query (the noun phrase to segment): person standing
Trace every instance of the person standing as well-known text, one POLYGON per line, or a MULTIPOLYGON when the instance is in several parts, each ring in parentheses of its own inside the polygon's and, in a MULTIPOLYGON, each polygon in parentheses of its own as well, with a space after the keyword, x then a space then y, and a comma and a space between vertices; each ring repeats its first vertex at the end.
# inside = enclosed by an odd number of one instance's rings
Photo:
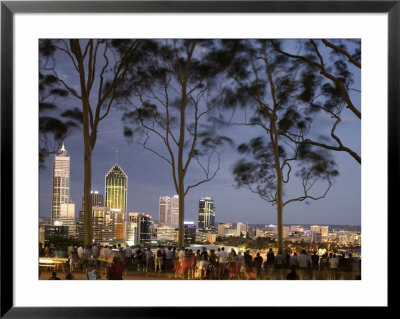
POLYGON ((150 248, 147 248, 146 253, 146 272, 150 272, 151 270, 151 268, 153 256, 152 252, 150 248))
POLYGON ((283 268, 285 261, 285 257, 282 253, 282 251, 278 251, 278 253, 275 258, 274 270, 276 279, 281 280, 283 279, 283 268))
POLYGON ((219 264, 219 277, 220 279, 225 277, 227 262, 228 255, 223 246, 221 249, 218 257, 218 253, 217 255, 219 264))
POLYGON ((127 269, 131 268, 132 262, 132 249, 127 243, 124 252, 124 256, 125 264, 127 269))
POLYGON ((123 279, 122 274, 123 276, 123 271, 125 266, 123 261, 118 257, 113 257, 113 264, 108 270, 107 275, 107 279, 110 280, 121 280, 123 279))
POLYGON ((248 279, 252 278, 253 264, 252 255, 251 257, 250 252, 248 249, 244 254, 244 258, 246 270, 246 279, 248 279))
POLYGON ((313 279, 317 279, 318 278, 317 273, 318 275, 319 265, 319 257, 316 252, 317 251, 314 251, 312 256, 311 257, 312 271, 313 275, 313 279))
POLYGON ((263 258, 261 257, 259 252, 257 252, 256 257, 254 259, 254 265, 256 272, 256 278, 260 278, 261 269, 263 262, 263 258))
POLYGON ((333 280, 337 280, 338 278, 338 264, 339 262, 337 257, 336 254, 333 254, 332 258, 329 259, 329 263, 330 279, 333 280))
POLYGON ((310 256, 308 256, 305 249, 304 248, 301 252, 300 257, 299 255, 297 259, 300 275, 300 279, 304 280, 306 279, 310 279, 309 277, 309 273, 307 272, 308 268, 311 264, 311 261, 310 256))
POLYGON ((75 265, 75 258, 73 252, 70 252, 68 259, 70 267, 70 271, 71 273, 74 269, 75 265))
POLYGON ((96 265, 96 263, 93 259, 91 262, 90 260, 88 267, 86 269, 86 279, 89 280, 97 280, 96 265))
POLYGON ((270 248, 268 254, 267 252, 266 261, 266 268, 267 278, 269 278, 270 280, 273 271, 275 260, 275 256, 273 251, 272 248, 270 248))
POLYGON ((230 278, 233 278, 237 276, 237 256, 236 251, 232 248, 228 258, 229 260, 229 270, 230 278))
POLYGON ((157 273, 157 268, 158 270, 158 272, 161 273, 162 271, 162 267, 163 257, 162 257, 163 255, 161 246, 159 246, 157 250, 155 252, 155 273, 157 273))
POLYGON ((329 279, 329 257, 327 252, 326 252, 321 256, 320 265, 320 275, 319 277, 325 280, 329 279))
POLYGON ((298 263, 297 260, 298 257, 296 252, 295 251, 291 257, 290 258, 289 263, 291 270, 292 268, 293 267, 297 268, 298 263))

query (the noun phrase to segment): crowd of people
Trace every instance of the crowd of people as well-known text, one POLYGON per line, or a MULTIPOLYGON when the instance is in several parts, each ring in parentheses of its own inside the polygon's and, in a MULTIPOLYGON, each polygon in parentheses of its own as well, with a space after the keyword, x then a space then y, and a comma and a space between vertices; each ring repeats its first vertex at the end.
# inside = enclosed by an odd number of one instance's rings
POLYGON ((326 253, 320 256, 315 252, 307 254, 306 250, 302 250, 300 254, 296 252, 283 254, 279 251, 276 255, 271 248, 263 259, 259 251, 253 256, 249 250, 236 252, 233 248, 228 252, 222 247, 208 250, 204 247, 200 248, 181 248, 160 246, 154 250, 138 246, 134 247, 117 245, 105 246, 90 245, 86 247, 76 247, 72 246, 61 248, 40 247, 39 256, 66 258, 69 265, 69 273, 76 271, 85 272, 87 280, 99 279, 103 276, 110 280, 121 280, 127 271, 147 273, 154 273, 165 278, 186 279, 271 279, 276 280, 289 279, 300 279, 304 280, 319 279, 331 280, 344 279, 360 279, 361 269, 361 259, 356 259, 350 254, 337 255, 333 253, 326 253))

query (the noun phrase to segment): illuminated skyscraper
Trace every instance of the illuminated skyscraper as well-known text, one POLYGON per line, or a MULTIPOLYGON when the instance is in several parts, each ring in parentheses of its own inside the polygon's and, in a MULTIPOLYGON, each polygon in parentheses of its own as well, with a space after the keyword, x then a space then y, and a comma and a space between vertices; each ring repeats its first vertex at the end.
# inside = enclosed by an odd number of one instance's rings
POLYGON ((177 195, 172 196, 174 197, 166 196, 161 196, 159 199, 159 226, 163 226, 178 227, 179 221, 179 196, 177 195))
POLYGON ((215 230, 215 208, 214 201, 209 197, 205 197, 199 200, 198 226, 198 231, 203 232, 210 232, 215 230))
POLYGON ((71 202, 69 203, 62 203, 60 206, 60 214, 58 224, 59 222, 61 226, 68 226, 68 236, 71 237, 75 237, 76 230, 75 227, 75 204, 71 202))
POLYGON ((124 226, 125 222, 126 207, 127 203, 127 198, 128 176, 116 162, 113 167, 109 170, 105 176, 105 183, 106 205, 111 211, 115 213, 115 219, 114 223, 115 227, 115 239, 123 239, 125 234, 124 226))
POLYGON ((61 204, 69 203, 69 196, 70 174, 70 158, 66 151, 63 143, 59 153, 55 155, 55 158, 53 164, 52 194, 52 196, 51 224, 55 226, 55 223, 60 221, 61 204))
MULTIPOLYGON (((104 204, 104 198, 103 194, 99 194, 99 192, 97 191, 91 191, 91 196, 92 206, 102 207, 106 206, 104 204)), ((82 196, 82 209, 84 209, 84 196, 82 196)))
MULTIPOLYGON (((92 219, 93 237, 94 243, 109 244, 113 243, 115 236, 115 227, 114 222, 115 216, 113 212, 109 208, 105 207, 92 206, 92 219)), ((79 240, 83 240, 84 236, 84 229, 83 225, 84 217, 84 210, 79 211, 79 220, 77 230, 77 236, 79 240)))
POLYGON ((147 214, 135 212, 129 212, 128 217, 126 231, 126 242, 130 245, 136 245, 141 244, 145 240, 149 240, 151 237, 151 216, 147 214))
POLYGON ((159 218, 158 222, 159 226, 169 225, 170 220, 169 219, 169 213, 170 201, 170 197, 168 196, 161 196, 159 199, 159 218))

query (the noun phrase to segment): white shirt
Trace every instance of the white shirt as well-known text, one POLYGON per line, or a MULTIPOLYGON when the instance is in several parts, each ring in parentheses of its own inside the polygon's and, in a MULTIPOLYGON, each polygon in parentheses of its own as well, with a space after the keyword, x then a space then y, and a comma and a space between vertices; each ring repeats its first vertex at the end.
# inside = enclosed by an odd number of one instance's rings
POLYGON ((77 250, 77 251, 79 258, 81 258, 83 254, 83 248, 80 246, 77 250))
POLYGON ((103 248, 102 251, 103 256, 106 260, 107 259, 110 257, 110 250, 107 246, 107 248, 103 248))
POLYGON ((297 259, 299 267, 302 268, 307 268, 308 264, 309 260, 310 262, 310 258, 309 256, 304 254, 300 254, 297 259))
POLYGON ((337 257, 333 257, 329 259, 329 264, 330 268, 335 269, 338 267, 338 261, 337 257))
POLYGON ((226 262, 228 255, 226 251, 222 250, 218 253, 217 254, 218 258, 220 263, 226 263, 226 262))

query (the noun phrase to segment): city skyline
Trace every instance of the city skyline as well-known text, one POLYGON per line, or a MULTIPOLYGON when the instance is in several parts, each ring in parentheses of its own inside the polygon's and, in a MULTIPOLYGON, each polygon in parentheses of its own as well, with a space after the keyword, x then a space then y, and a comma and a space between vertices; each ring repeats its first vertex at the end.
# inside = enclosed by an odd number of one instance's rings
MULTIPOLYGON (((248 218, 250 224, 271 224, 276 223, 275 209, 272 206, 268 207, 267 203, 264 203, 265 207, 264 209, 269 212, 265 216, 264 220, 261 218, 257 219, 244 215, 238 217, 239 209, 232 219, 228 219, 224 213, 218 209, 220 206, 224 206, 223 202, 215 204, 217 206, 215 219, 216 223, 223 222, 242 222, 248 218)), ((132 211, 139 211, 150 215, 154 220, 158 222, 159 216, 159 198, 167 193, 174 194, 172 186, 169 191, 166 191, 162 194, 154 194, 155 203, 147 203, 149 209, 138 209, 133 200, 128 188, 127 197, 127 204, 126 213, 132 211)), ((295 220, 284 220, 284 224, 325 224, 348 225, 360 225, 362 222, 349 222, 343 221, 341 222, 325 220, 320 216, 314 219, 302 220, 301 219, 295 220)), ((213 198, 216 197, 208 193, 197 192, 198 198, 194 196, 189 196, 186 198, 191 198, 192 202, 187 201, 186 206, 194 206, 195 207, 194 211, 187 212, 184 220, 197 222, 198 218, 198 201, 202 198, 208 196, 213 198)), ((103 174, 96 174, 95 169, 93 171, 93 180, 98 182, 94 182, 92 187, 93 191, 105 196, 104 192, 106 188, 104 181, 105 181, 104 176, 112 170, 110 168, 103 174), (97 181, 101 180, 98 175, 102 175, 103 185, 97 181)), ((76 190, 76 180, 71 180, 75 187, 72 187, 72 191, 71 200, 76 203, 75 208, 75 218, 78 219, 79 209, 79 201, 82 201, 82 195, 78 196, 76 190)), ((46 168, 41 170, 41 194, 42 192, 43 176, 50 171, 48 162, 54 161, 55 156, 51 156, 45 160, 46 168)), ((245 197, 253 197, 253 201, 261 201, 256 195, 252 194, 246 190, 237 190, 232 184, 230 189, 234 192, 248 192, 250 196, 245 197)), ((43 198, 41 195, 40 204, 39 217, 44 218, 50 217, 51 213, 47 216, 43 211, 43 198)), ((75 160, 68 151, 71 166, 78 167, 79 161, 75 160)), ((109 155, 110 159, 115 156, 115 150, 111 150, 109 155)), ((125 163, 124 166, 128 163, 120 155, 119 160, 125 163)), ((71 169, 70 174, 76 176, 76 172, 71 169)), ((309 202, 303 206, 310 206, 313 205, 309 202)), ((116 163, 116 162, 108 166, 114 167, 116 163)), ((127 169, 128 171, 132 169, 128 165, 127 169)), ((122 163, 118 166, 122 168, 122 163)), ((71 139, 76 136, 71 136, 70 139, 71 139)), ((129 177, 128 173, 125 174, 129 177)), ((68 148, 64 146, 66 150, 68 148)))

